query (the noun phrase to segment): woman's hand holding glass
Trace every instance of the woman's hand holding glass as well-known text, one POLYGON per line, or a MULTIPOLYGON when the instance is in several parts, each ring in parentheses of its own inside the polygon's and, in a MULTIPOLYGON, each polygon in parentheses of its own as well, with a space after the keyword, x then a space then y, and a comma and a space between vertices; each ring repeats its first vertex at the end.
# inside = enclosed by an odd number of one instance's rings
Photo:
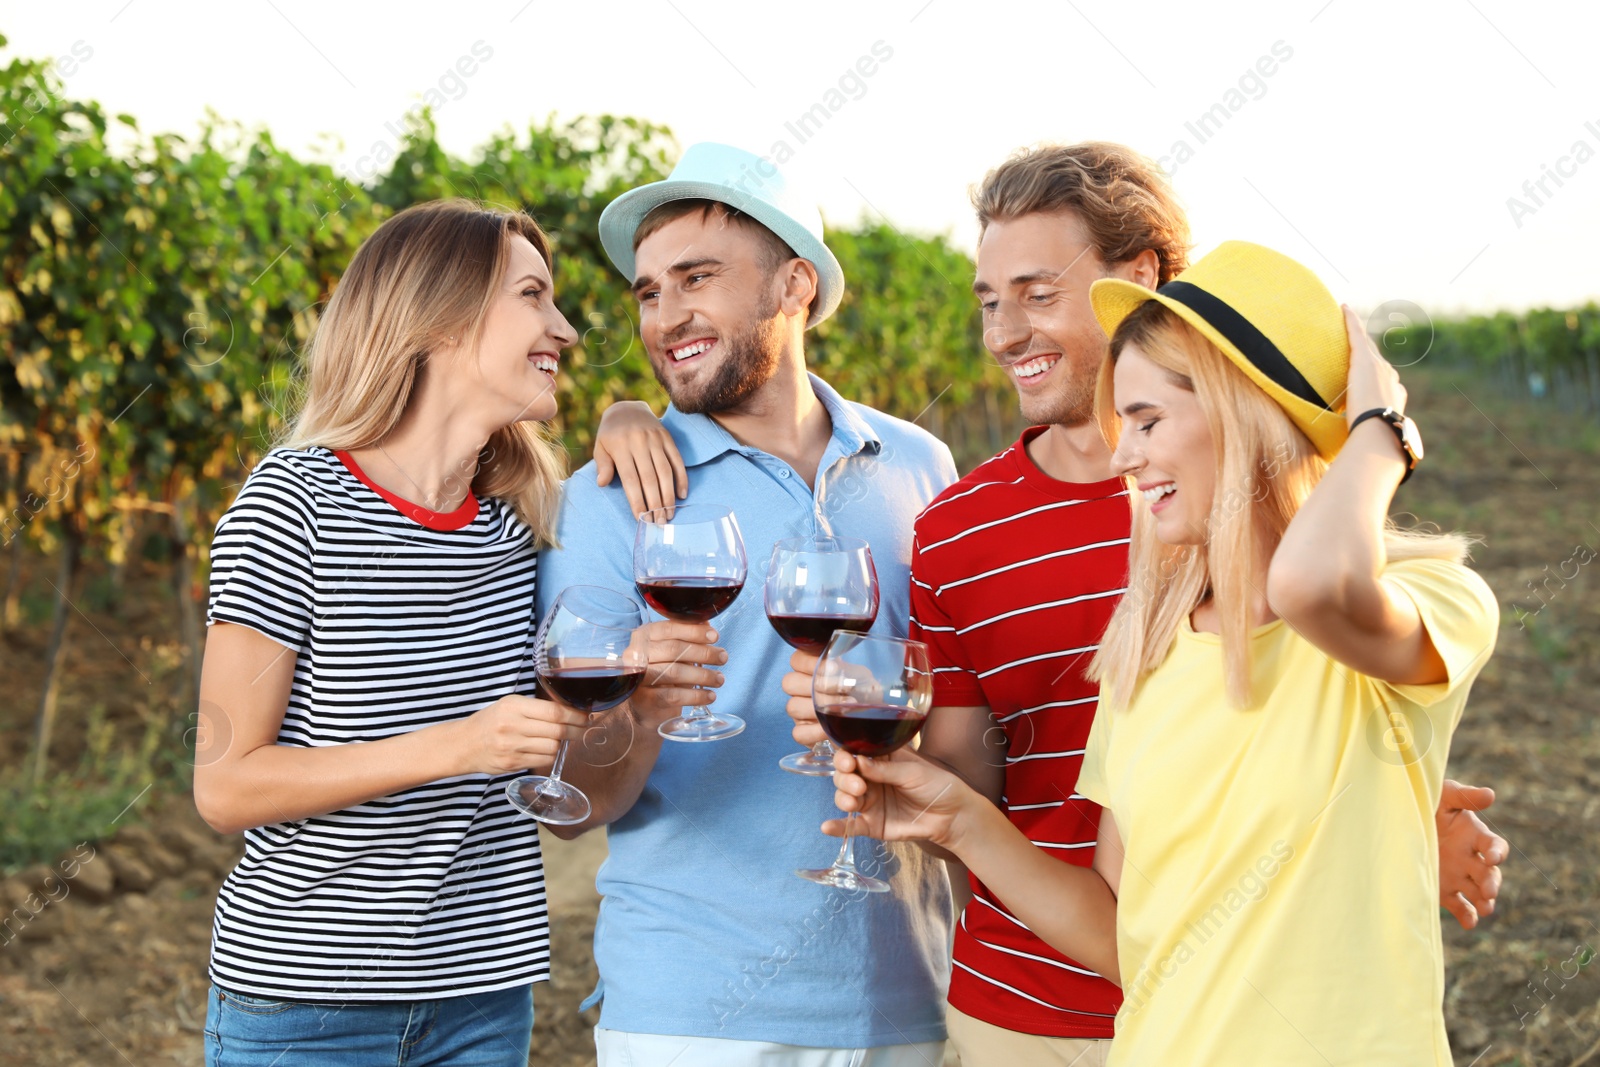
MULTIPOLYGON (((903 748, 879 759, 859 758, 841 750, 835 753, 833 777, 836 788, 836 805, 842 810, 862 813, 861 827, 867 835, 883 840, 934 840, 948 829, 940 813, 953 814, 961 792, 948 787, 952 781, 967 789, 958 777, 916 755, 910 748, 903 748), (919 821, 915 814, 942 792, 948 802, 929 808, 930 817, 919 821), (913 761, 918 771, 898 769, 903 761, 913 761), (911 805, 911 818, 904 817, 907 804, 911 805), (869 782, 862 774, 873 775, 869 782)), ((785 709, 795 724, 791 733, 797 742, 810 745, 827 737, 818 719, 813 693, 820 656, 797 651, 791 655, 791 671, 783 677, 782 688, 789 698, 785 709)), ((825 832, 844 837, 844 819, 825 823, 825 832)))
MULTIPOLYGON (((539 626, 534 639, 533 664, 542 688, 569 710, 590 714, 603 713, 625 702, 642 682, 648 662, 640 640, 643 612, 627 595, 600 587, 575 584, 562 591, 539 626)), ((563 741, 548 775, 520 775, 507 786, 507 799, 520 811, 541 822, 568 826, 586 820, 593 810, 584 792, 561 779, 569 744, 563 741)))
MULTIPOLYGON (((920 642, 837 629, 824 648, 812 681, 812 696, 822 727, 838 749, 861 755, 882 756, 890 754, 912 741, 926 719, 932 700, 932 677, 927 646, 920 642)), ((856 817, 852 811, 844 822, 843 843, 838 856, 829 868, 796 870, 797 875, 810 881, 850 891, 890 892, 890 883, 862 872, 856 865, 850 828, 856 817)))
MULTIPOLYGON (((983 799, 963 780, 906 747, 877 758, 857 757, 839 749, 834 756, 834 803, 840 811, 859 814, 858 830, 881 841, 928 841, 945 849, 959 828, 966 803, 983 799)), ((784 693, 789 694, 788 717, 795 721, 794 739, 802 744, 812 744, 825 736, 810 693, 820 658, 804 652, 789 657, 789 672, 784 677, 784 693)), ((821 829, 833 837, 845 837, 845 819, 829 819, 821 829)))
MULTIPOLYGON (((989 804, 956 775, 904 747, 886 756, 874 758, 858 757, 842 750, 836 753, 833 780, 836 788, 835 805, 843 811, 857 814, 859 831, 876 839, 926 841, 956 853, 972 803, 989 804)), ((834 819, 823 823, 823 833, 842 838, 846 833, 846 819, 834 819)))
POLYGON ((462 747, 461 772, 497 775, 527 770, 543 773, 550 769, 562 744, 580 739, 589 719, 587 715, 551 701, 518 695, 507 695, 459 722, 462 747))
POLYGON ((685 705, 708 705, 723 682, 722 673, 706 665, 726 663, 726 651, 712 644, 718 634, 703 623, 663 622, 642 623, 643 609, 622 593, 576 585, 563 592, 538 636, 535 661, 541 682, 561 703, 507 697, 527 705, 549 706, 564 723, 578 723, 563 731, 559 749, 553 740, 547 745, 556 757, 535 762, 514 762, 521 751, 513 748, 508 771, 524 767, 549 773, 519 777, 508 786, 508 797, 517 808, 538 821, 568 826, 586 820, 594 811, 587 795, 561 778, 568 741, 583 737, 579 760, 608 766, 632 751, 631 736, 620 756, 613 757, 616 732, 593 726, 585 712, 597 714, 616 710, 653 734, 658 723, 677 719, 685 705), (581 611, 590 619, 602 618, 603 624, 567 619, 581 611))

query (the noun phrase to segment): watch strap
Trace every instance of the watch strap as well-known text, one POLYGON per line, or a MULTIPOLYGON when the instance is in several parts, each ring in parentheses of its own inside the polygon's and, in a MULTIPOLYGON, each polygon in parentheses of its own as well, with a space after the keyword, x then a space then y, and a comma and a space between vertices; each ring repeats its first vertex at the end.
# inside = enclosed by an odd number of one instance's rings
POLYGON ((1405 416, 1388 407, 1371 409, 1361 413, 1350 423, 1350 434, 1364 421, 1371 418, 1378 418, 1385 422, 1396 435, 1406 459, 1406 469, 1401 481, 1401 485, 1411 476, 1417 464, 1417 458, 1406 441, 1404 429, 1405 416))

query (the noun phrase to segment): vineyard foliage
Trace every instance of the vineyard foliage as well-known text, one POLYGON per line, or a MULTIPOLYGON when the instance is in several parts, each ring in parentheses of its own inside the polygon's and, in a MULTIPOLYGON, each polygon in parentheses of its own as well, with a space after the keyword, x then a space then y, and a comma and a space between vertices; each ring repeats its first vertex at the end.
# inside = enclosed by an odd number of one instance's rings
MULTIPOLYGON (((248 469, 279 431, 293 402, 298 357, 354 248, 385 218, 410 203, 455 195, 526 209, 553 234, 557 299, 583 336, 559 382, 563 431, 575 461, 587 456, 600 411, 619 398, 663 400, 637 336, 637 312, 627 287, 605 259, 596 234, 599 212, 622 191, 670 172, 678 146, 666 128, 608 115, 496 134, 467 160, 445 153, 426 114, 404 131, 387 171, 364 184, 283 150, 266 130, 245 130, 212 117, 197 138, 141 134, 134 119, 67 97, 50 63, 15 59, 0 74, 0 112, 12 116, 0 150, 0 391, 0 447, 6 454, 5 542, 21 536, 48 553, 67 539, 120 564, 141 511, 169 517, 173 534, 201 542, 248 469)), ((968 258, 943 239, 913 238, 880 223, 828 235, 852 285, 839 314, 808 336, 812 365, 848 395, 910 419, 936 402, 959 406, 1005 383, 985 373, 968 258)))
POLYGON ((1483 372, 1497 379, 1508 389, 1538 398, 1550 398, 1568 410, 1600 414, 1600 305, 1592 302, 1574 310, 1535 309, 1519 316, 1505 311, 1408 326, 1386 339, 1385 347, 1393 359, 1396 352, 1417 353, 1435 363, 1483 372))
MULTIPOLYGON (((445 152, 426 111, 396 135, 385 171, 362 183, 279 147, 267 130, 245 129, 213 115, 195 138, 140 131, 135 119, 70 97, 51 62, 14 58, 0 71, 0 474, 3 484, 2 544, 60 558, 64 599, 84 558, 121 566, 153 527, 172 553, 186 640, 195 649, 208 533, 255 460, 274 440, 292 406, 299 356, 354 249, 389 215, 417 201, 457 195, 529 210, 554 237, 556 298, 582 335, 559 380, 562 429, 574 461, 587 457, 600 411, 622 397, 663 402, 637 335, 637 307, 597 242, 598 213, 622 191, 667 174, 680 148, 669 130, 646 121, 605 115, 504 130, 464 159, 445 152)), ((1014 399, 981 345, 970 258, 943 238, 910 237, 880 221, 828 233, 850 285, 837 315, 807 336, 810 364, 845 395, 922 424, 947 439, 966 468, 1008 441, 1016 426, 1014 399)), ((1600 311, 1591 306, 1578 311, 1499 315, 1437 325, 1430 358, 1481 363, 1516 361, 1514 374, 1544 373, 1585 383, 1600 407, 1600 311)), ((7 625, 14 624, 15 567, 7 586, 7 625)))

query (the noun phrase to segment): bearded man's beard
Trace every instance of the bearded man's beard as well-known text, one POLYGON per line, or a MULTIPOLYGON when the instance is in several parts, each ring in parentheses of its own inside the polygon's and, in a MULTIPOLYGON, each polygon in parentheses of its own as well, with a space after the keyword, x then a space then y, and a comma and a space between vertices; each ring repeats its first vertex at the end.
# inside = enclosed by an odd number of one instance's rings
POLYGON ((779 302, 774 296, 766 306, 758 308, 755 314, 734 333, 717 340, 725 350, 720 363, 710 378, 702 383, 672 385, 652 359, 652 369, 658 381, 668 393, 673 405, 684 414, 714 414, 739 406, 775 376, 780 363, 781 333, 777 317, 779 302))

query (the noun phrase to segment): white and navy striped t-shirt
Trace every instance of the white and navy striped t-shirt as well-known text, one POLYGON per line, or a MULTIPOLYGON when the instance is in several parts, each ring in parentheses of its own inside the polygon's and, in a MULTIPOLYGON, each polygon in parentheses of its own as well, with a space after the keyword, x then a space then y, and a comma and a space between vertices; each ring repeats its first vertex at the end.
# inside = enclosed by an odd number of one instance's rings
MULTIPOLYGON (((262 459, 218 524, 213 545, 208 621, 247 625, 294 651, 299 657, 278 744, 310 747, 369 741, 464 717, 513 692, 532 695, 536 680, 528 658, 535 624, 534 582, 537 558, 531 532, 502 500, 468 498, 455 513, 427 512, 372 485, 349 457, 315 446, 305 450, 275 449, 262 459)), ((537 826, 513 809, 504 792, 511 775, 472 774, 439 780, 324 816, 271 824, 246 832, 246 853, 220 890, 214 925, 210 978, 222 989, 282 999, 367 1000, 420 999, 492 991, 547 978, 549 938, 537 826)))

